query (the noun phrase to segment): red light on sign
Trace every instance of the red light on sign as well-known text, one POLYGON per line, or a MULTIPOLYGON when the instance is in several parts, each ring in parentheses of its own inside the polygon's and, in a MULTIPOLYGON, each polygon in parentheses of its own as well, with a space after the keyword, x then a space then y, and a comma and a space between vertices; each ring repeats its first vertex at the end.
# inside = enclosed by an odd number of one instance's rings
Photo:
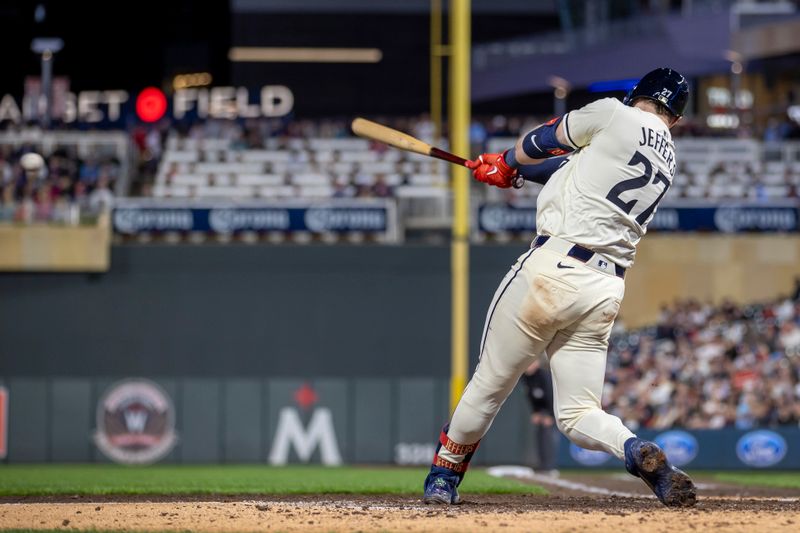
POLYGON ((304 383, 303 386, 294 393, 294 398, 298 405, 303 409, 307 409, 311 406, 318 401, 318 396, 308 383, 304 383))
POLYGON ((159 120, 165 115, 167 107, 167 101, 163 92, 157 88, 153 87, 149 87, 142 90, 139 94, 136 101, 136 109, 137 115, 142 121, 151 123, 159 120))

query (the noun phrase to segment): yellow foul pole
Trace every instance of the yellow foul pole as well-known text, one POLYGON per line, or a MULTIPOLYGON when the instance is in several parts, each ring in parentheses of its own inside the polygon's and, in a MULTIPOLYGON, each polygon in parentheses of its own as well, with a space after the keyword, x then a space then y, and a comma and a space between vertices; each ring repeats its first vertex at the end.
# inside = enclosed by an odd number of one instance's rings
MULTIPOLYGON (((452 165, 453 199, 453 222, 451 246, 452 309, 451 344, 451 381, 450 402, 451 412, 455 409, 467 381, 468 367, 469 245, 469 204, 470 176, 468 169, 452 165)), ((450 21, 449 108, 450 151, 469 158, 470 86, 471 22, 471 0, 450 0, 450 21)))

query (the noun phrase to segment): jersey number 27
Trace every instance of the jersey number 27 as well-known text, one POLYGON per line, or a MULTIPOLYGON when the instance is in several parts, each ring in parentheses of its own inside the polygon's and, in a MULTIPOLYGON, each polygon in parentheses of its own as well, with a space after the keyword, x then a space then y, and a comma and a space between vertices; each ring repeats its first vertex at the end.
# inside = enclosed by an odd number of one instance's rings
POLYGON ((605 197, 627 214, 631 214, 638 201, 636 198, 626 202, 619 197, 625 191, 643 188, 652 182, 653 185, 664 184, 664 188, 652 204, 639 213, 635 218, 638 224, 643 225, 654 211, 660 201, 666 193, 670 186, 670 181, 660 170, 656 171, 655 176, 653 174, 652 164, 640 151, 635 152, 628 165, 632 166, 636 166, 641 164, 644 168, 644 173, 640 176, 624 180, 616 184, 605 197))

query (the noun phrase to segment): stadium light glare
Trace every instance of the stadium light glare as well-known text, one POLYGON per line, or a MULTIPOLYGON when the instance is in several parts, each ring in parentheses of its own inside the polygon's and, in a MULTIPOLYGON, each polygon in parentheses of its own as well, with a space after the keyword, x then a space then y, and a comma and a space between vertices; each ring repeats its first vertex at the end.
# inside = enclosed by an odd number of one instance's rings
POLYGON ((304 48, 282 47, 231 47, 228 56, 230 61, 235 62, 287 62, 310 63, 379 63, 382 59, 382 51, 376 48, 304 48))
POLYGON ((194 87, 201 87, 208 86, 213 82, 213 78, 211 74, 207 72, 200 72, 201 73, 178 74, 173 79, 173 88, 176 90, 184 89, 194 87))

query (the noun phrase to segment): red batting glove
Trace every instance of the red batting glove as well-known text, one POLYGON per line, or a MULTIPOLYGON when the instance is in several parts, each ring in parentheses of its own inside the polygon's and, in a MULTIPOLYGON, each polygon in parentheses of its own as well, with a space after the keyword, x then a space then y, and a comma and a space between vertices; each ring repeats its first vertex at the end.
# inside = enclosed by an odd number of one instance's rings
POLYGON ((512 168, 504 161, 504 154, 482 154, 477 159, 467 162, 466 166, 471 169, 475 179, 488 184, 502 188, 511 188, 518 171, 512 168))

